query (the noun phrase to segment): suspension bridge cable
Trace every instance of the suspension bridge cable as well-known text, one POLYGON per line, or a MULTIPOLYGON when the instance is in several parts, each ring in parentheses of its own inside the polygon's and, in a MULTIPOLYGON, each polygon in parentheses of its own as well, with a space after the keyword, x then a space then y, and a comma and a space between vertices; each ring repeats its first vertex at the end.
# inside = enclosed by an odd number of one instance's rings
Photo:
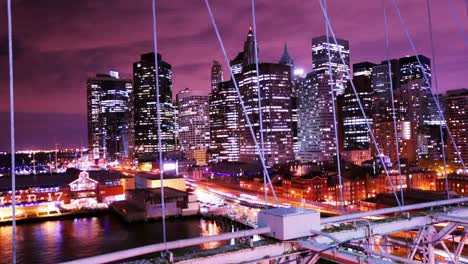
POLYGON ((154 69, 155 81, 156 96, 157 124, 158 149, 159 159, 159 168, 160 178, 161 186, 160 184, 161 200, 162 217, 163 237, 163 242, 167 248, 166 239, 166 219, 165 204, 164 187, 163 164, 162 146, 161 129, 161 115, 160 96, 159 73, 158 55, 157 34, 156 8, 156 0, 152 0, 152 8, 153 30, 153 34, 154 58, 155 65, 154 69))
MULTIPOLYGON (((436 97, 432 91, 432 86, 425 70, 420 60, 417 50, 409 32, 408 27, 401 13, 396 0, 392 0, 394 6, 397 13, 399 17, 400 23, 410 44, 412 51, 416 54, 416 58, 421 69, 424 78, 426 82, 429 87, 429 90, 435 102, 438 109, 440 119, 443 123, 447 124, 446 119, 445 118, 441 107, 439 102, 436 97)), ((453 144, 455 150, 466 174, 468 175, 468 171, 466 167, 465 163, 462 158, 458 147, 455 141, 450 129, 448 125, 446 125, 446 130, 453 144)))
POLYGON ((239 102, 243 112, 251 134, 256 150, 259 154, 259 156, 264 173, 266 173, 275 201, 278 206, 279 202, 273 187, 273 185, 269 176, 268 173, 263 153, 260 150, 258 142, 256 139, 254 131, 249 117, 246 110, 245 105, 236 80, 231 66, 230 65, 229 59, 220 34, 215 20, 208 0, 205 0, 205 4, 210 17, 211 22, 215 31, 216 36, 221 49, 230 72, 231 78, 235 87, 239 102))
MULTIPOLYGON (((465 47, 468 47, 468 36, 467 36, 463 27, 460 19, 456 12, 456 10, 453 4, 452 0, 447 0, 448 6, 452 17, 460 34, 464 41, 465 45, 465 47)), ((467 8, 468 10, 468 0, 466 0, 467 8)))
MULTIPOLYGON (((350 83, 357 101, 364 118, 366 124, 368 128, 375 147, 377 152, 378 157, 379 157, 384 170, 390 185, 396 201, 399 207, 401 208, 401 204, 396 192, 394 185, 392 181, 380 150, 379 148, 373 132, 369 123, 365 112, 353 81, 352 82, 350 71, 351 70, 347 69, 346 73, 349 79, 350 79, 350 83)), ((335 43, 338 46, 338 43, 334 32, 331 24, 328 17, 321 0, 319 0, 319 4, 320 4, 325 21, 329 29, 335 43)), ((343 64, 346 64, 344 60, 343 55, 339 46, 338 49, 339 55, 343 64)))
MULTIPOLYGON (((262 100, 260 84, 259 75, 259 66, 258 45, 257 38, 256 23, 255 0, 251 0, 252 19, 253 23, 254 47, 255 62, 256 68, 257 93, 258 107, 260 138, 260 150, 263 156, 265 156, 264 145, 263 120, 262 115, 262 105, 261 100, 262 100)), ((267 182, 265 170, 263 170, 264 185, 265 201, 265 209, 269 208, 268 207, 268 197, 267 182)))
MULTIPOLYGON (((338 129, 337 125, 336 110, 335 91, 333 83, 333 76, 331 64, 331 53, 330 49, 329 28, 325 23, 326 31, 327 44, 328 62, 329 78, 332 100, 333 122, 335 137, 336 156, 337 162, 337 168, 339 185, 340 203, 341 213, 344 214, 344 207, 343 190, 341 170, 340 154, 339 147, 338 129)), ((326 0, 323 0, 324 7, 326 13, 327 11, 327 4, 326 0)))
POLYGON ((11 184, 12 192, 11 196, 12 216, 12 263, 15 264, 16 262, 16 252, 17 248, 16 241, 16 176, 15 153, 15 120, 14 99, 13 58, 13 52, 12 29, 12 5, 11 0, 7 0, 7 5, 8 27, 8 45, 9 67, 9 82, 10 116, 10 128, 11 160, 11 184))
MULTIPOLYGON (((431 52, 433 64, 433 73, 435 89, 436 99, 440 104, 438 88, 437 67, 434 42, 432 25, 431 8, 431 0, 426 0, 427 6, 429 28, 431 52)), ((443 166, 444 164, 443 170, 445 179, 446 187, 447 199, 450 199, 449 188, 448 184, 447 169, 445 150, 445 145, 443 131, 443 127, 445 124, 441 121, 439 121, 439 129, 441 144, 441 152, 443 160, 443 166)))
POLYGON ((399 143, 398 131, 397 126, 397 120, 395 108, 395 104, 393 88, 393 84, 392 71, 390 57, 391 55, 389 41, 388 25, 387 21, 386 0, 382 0, 383 11, 384 25, 385 40, 386 48, 386 53, 388 69, 388 73, 390 88, 389 87, 391 98, 392 114, 394 130, 395 145, 397 158, 398 174, 399 174, 400 188, 401 202, 404 207, 405 204, 404 199, 403 184, 403 180, 401 170, 400 152, 399 143))
POLYGON ((16 182, 15 141, 15 130, 14 107, 14 89, 13 70, 12 33, 12 25, 11 0, 8 0, 8 28, 9 60, 9 81, 10 103, 10 129, 11 151, 11 175, 12 179, 11 183, 12 189, 12 197, 11 201, 12 211, 12 262, 16 264, 16 182))

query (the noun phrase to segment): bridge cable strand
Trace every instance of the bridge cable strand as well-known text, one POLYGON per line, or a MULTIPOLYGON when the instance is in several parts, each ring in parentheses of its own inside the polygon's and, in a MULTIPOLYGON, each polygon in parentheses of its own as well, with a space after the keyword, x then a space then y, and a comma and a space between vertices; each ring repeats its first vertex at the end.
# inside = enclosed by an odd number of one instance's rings
POLYGON ((392 114, 394 130, 395 145, 397 158, 398 174, 399 174, 400 190, 401 202, 403 206, 405 205, 404 198, 403 183, 403 179, 401 171, 400 151, 397 124, 397 120, 395 108, 395 104, 393 87, 393 83, 391 63, 390 58, 391 54, 389 42, 388 24, 387 19, 386 0, 382 0, 383 13, 384 23, 384 31, 385 37, 386 53, 388 69, 388 74, 390 87, 389 87, 391 98, 392 114))
MULTIPOLYGON (((468 47, 468 37, 465 32, 464 27, 463 29, 462 23, 459 17, 456 12, 456 10, 453 4, 452 0, 447 0, 448 6, 452 17, 455 23, 460 35, 463 39, 464 41, 465 47, 468 47)), ((467 10, 468 13, 468 0, 466 0, 467 10)))
MULTIPOLYGON (((260 84, 259 75, 259 64, 258 47, 257 36, 256 23, 255 0, 251 0, 252 19, 253 23, 254 47, 255 60, 256 70, 257 91, 258 107, 260 138, 260 150, 263 156, 265 155, 264 144, 263 122, 262 111, 262 105, 261 100, 262 100, 260 84)), ((268 207, 268 200, 267 179, 268 175, 263 171, 264 184, 265 202, 265 209, 269 208, 268 207)))
MULTIPOLYGON (((349 79, 350 79, 350 83, 359 106, 364 118, 366 124, 369 130, 370 135, 376 149, 378 157, 379 157, 384 170, 395 198, 399 208, 401 208, 401 204, 396 192, 394 185, 392 181, 386 165, 385 163, 379 147, 375 138, 374 134, 368 121, 367 116, 364 110, 360 99, 353 81, 352 82, 350 71, 351 70, 347 69, 346 73, 349 79)), ((329 29, 335 43, 338 47, 338 42, 337 42, 335 34, 331 25, 327 14, 325 10, 321 0, 319 0, 319 4, 320 4, 325 21, 329 29)), ((343 64, 346 64, 343 58, 343 56, 340 48, 338 48, 339 55, 343 64)))
MULTIPOLYGON (((407 25, 401 13, 396 0, 392 0, 394 6, 397 13, 399 17, 400 23, 403 29, 412 49, 413 53, 415 54, 419 65, 422 70, 423 76, 426 82, 429 87, 429 91, 433 98, 435 102, 438 109, 440 120, 445 124, 447 124, 445 117, 444 116, 443 111, 438 100, 432 91, 432 86, 425 70, 421 62, 419 57, 418 52, 412 39, 407 25)), ((461 154, 448 125, 446 127, 447 133, 449 136, 455 150, 466 174, 468 175, 468 171, 464 161, 461 156, 461 154)))
MULTIPOLYGON (((435 46, 434 41, 432 24, 431 7, 431 0, 426 0, 427 6, 429 28, 431 52, 433 68, 432 75, 434 79, 435 91, 436 99, 440 104, 438 88, 437 67, 435 51, 435 46)), ((449 188, 448 184, 447 169, 446 158, 444 137, 443 132, 443 128, 445 123, 439 120, 439 129, 441 144, 441 153, 443 161, 443 175, 445 178, 446 187, 447 199, 450 199, 449 188)))
POLYGON ((162 224, 163 232, 163 242, 167 247, 166 240, 166 219, 165 204, 164 187, 163 164, 162 142, 161 133, 161 113, 160 96, 159 73, 158 56, 157 33, 156 8, 156 0, 152 0, 152 8, 153 30, 153 37, 155 68, 154 66, 156 96, 157 118, 157 131, 158 143, 159 165, 160 180, 161 184, 160 186, 161 196, 162 224))
MULTIPOLYGON (((333 83, 333 76, 331 64, 331 54, 330 47, 329 28, 325 23, 326 30, 327 46, 328 58, 328 62, 329 78, 331 94, 332 98, 333 122, 334 131, 335 135, 336 159, 337 163, 337 168, 339 185, 340 205, 341 213, 344 214, 344 208, 343 189, 342 180, 341 167, 340 156, 339 143, 337 122, 336 113, 336 104, 335 91, 333 83)), ((326 13, 327 11, 327 1, 323 0, 324 7, 326 13)))
POLYGON ((9 67, 9 88, 10 110, 10 126, 11 168, 11 184, 12 192, 11 196, 12 216, 12 263, 15 264, 16 262, 16 252, 17 248, 16 239, 16 175, 15 152, 15 121, 14 98, 13 59, 13 52, 12 29, 12 5, 11 0, 7 0, 8 31, 8 45, 9 67))
POLYGON ((276 205, 279 205, 279 202, 273 187, 273 185, 269 176, 265 161, 264 156, 260 149, 258 142, 256 139, 254 131, 249 117, 246 110, 245 105, 236 80, 231 66, 230 65, 229 59, 220 34, 215 20, 208 0, 205 0, 205 4, 211 20, 219 44, 225 59, 225 62, 228 66, 232 81, 233 81, 239 101, 239 103, 242 109, 252 137, 253 139, 256 150, 259 154, 260 159, 263 171, 267 175, 267 179, 272 189, 272 193, 274 197, 276 205))

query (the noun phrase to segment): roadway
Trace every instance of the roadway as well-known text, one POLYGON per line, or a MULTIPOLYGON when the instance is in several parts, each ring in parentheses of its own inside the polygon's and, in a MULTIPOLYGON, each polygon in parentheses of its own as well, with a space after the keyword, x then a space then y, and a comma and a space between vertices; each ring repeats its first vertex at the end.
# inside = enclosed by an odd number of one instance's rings
MULTIPOLYGON (((238 197, 244 196, 244 199, 253 204, 260 206, 265 206, 265 201, 264 194, 260 190, 257 192, 250 190, 244 189, 233 184, 223 183, 211 181, 187 178, 187 181, 197 184, 196 188, 200 188, 207 191, 223 196, 226 198, 238 197)), ((279 205, 285 207, 291 206, 319 211, 324 214, 329 215, 340 215, 341 212, 339 207, 327 204, 315 202, 302 202, 294 199, 281 196, 277 196, 279 205)), ((273 195, 269 194, 268 197, 268 205, 272 206, 276 205, 273 195)), ((346 208, 346 213, 357 212, 357 210, 351 210, 346 208)))

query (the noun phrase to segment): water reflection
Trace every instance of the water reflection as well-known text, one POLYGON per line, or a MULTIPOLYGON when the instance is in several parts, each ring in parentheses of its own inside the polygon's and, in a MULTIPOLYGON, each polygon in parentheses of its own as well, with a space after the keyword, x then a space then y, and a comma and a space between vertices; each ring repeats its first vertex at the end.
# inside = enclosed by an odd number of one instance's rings
MULTIPOLYGON (((125 223, 113 215, 103 215, 98 217, 59 220, 36 223, 26 223, 17 225, 17 263, 54 263, 116 251, 161 242, 162 238, 162 222, 149 222, 130 224, 125 223)), ((167 224, 167 235, 168 241, 193 237, 213 235, 231 231, 229 226, 228 230, 223 230, 223 226, 213 221, 196 218, 188 218, 184 219, 168 219, 167 224)), ((11 244, 11 226, 0 226, 0 264, 12 263, 11 244)), ((220 246, 227 245, 230 241, 222 241, 203 244, 199 247, 195 247, 189 250, 196 251, 215 248, 220 246)))
MULTIPOLYGON (((200 225, 202 233, 201 232, 202 236, 208 236, 217 235, 221 233, 222 233, 221 229, 216 222, 212 221, 207 221, 203 219, 200 220, 200 225)), ((201 249, 205 250, 210 249, 216 248, 222 245, 223 241, 215 241, 217 242, 213 242, 205 243, 201 245, 201 249)))

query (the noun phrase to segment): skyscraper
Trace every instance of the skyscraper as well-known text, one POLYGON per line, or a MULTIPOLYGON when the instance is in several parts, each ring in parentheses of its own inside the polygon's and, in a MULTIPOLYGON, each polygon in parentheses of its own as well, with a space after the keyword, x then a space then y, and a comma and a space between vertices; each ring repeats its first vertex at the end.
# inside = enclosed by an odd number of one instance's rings
MULTIPOLYGON (((252 28, 250 27, 245 41, 243 51, 239 52, 236 57, 232 60, 230 61, 230 65, 235 76, 236 75, 242 73, 244 67, 253 64, 255 64, 255 55, 254 50, 255 46, 254 37, 252 30, 252 28)), ((257 43, 257 55, 258 53, 258 45, 257 43)))
POLYGON ((296 159, 298 152, 299 147, 298 140, 298 119, 297 115, 298 107, 298 89, 302 82, 304 77, 301 71, 296 72, 295 69, 294 61, 289 54, 286 43, 284 46, 283 52, 279 60, 279 64, 288 65, 291 69, 292 82, 291 105, 291 122, 293 142, 293 148, 294 156, 296 159))
POLYGON ((213 63, 211 70, 211 89, 212 91, 217 89, 219 82, 220 84, 223 80, 223 73, 221 64, 218 61, 214 60, 213 63))
POLYGON ((372 68, 372 84, 374 96, 373 97, 373 123, 375 124, 383 122, 393 122, 392 111, 391 91, 390 90, 392 85, 393 89, 394 95, 395 98, 395 92, 400 86, 400 69, 398 60, 391 60, 391 66, 390 68, 391 72, 389 72, 387 61, 383 61, 380 65, 377 65, 372 68), (389 74, 391 76, 392 84, 390 81, 389 74))
MULTIPOLYGON (((254 35, 251 26, 247 35, 246 41, 244 42, 243 57, 244 66, 249 66, 247 65, 255 64, 255 42, 254 35)), ((258 51, 257 49, 257 53, 258 55, 258 51)), ((258 44, 257 47, 258 49, 258 44)))
POLYGON ((204 152, 206 154, 209 148, 210 139, 209 118, 208 96, 201 92, 187 88, 177 93, 176 97, 178 113, 178 138, 179 150, 183 151, 189 159, 194 159, 194 151, 204 152))
MULTIPOLYGON (((259 77, 260 89, 257 86, 257 79, 256 67, 254 64, 244 67, 242 77, 239 81, 239 88, 245 104, 246 111, 252 124, 257 141, 260 145, 260 135, 258 99, 258 92, 260 91, 262 108, 261 108, 263 123, 264 146, 265 160, 269 166, 287 162, 293 160, 293 147, 291 113, 291 96, 292 92, 291 71, 290 66, 270 63, 259 63, 259 77)), ((240 142, 240 160, 250 162, 254 160, 258 160, 258 156, 253 139, 246 121, 244 114, 240 112, 239 116, 240 142)))
POLYGON ((226 81, 218 84, 218 87, 209 94, 209 116, 210 138, 210 160, 214 162, 225 161, 229 161, 233 162, 239 160, 239 131, 238 108, 238 96, 232 81, 226 81))
MULTIPOLYGON (((349 44, 347 40, 337 39, 338 45, 335 44, 332 38, 327 39, 327 36, 321 36, 312 39, 312 62, 313 68, 312 72, 307 75, 299 91, 298 123, 299 159, 302 161, 335 161, 336 151, 334 117, 335 114, 338 121, 340 117, 339 112, 341 101, 339 97, 344 94, 345 88, 349 79, 348 75, 349 65, 349 44), (333 90, 335 99, 334 103, 330 83, 333 84, 333 90), (330 81, 329 67, 331 70, 332 80, 330 81), (340 50, 345 63, 340 59, 340 50), (333 102, 336 107, 336 111, 333 112, 333 102), (330 66, 328 50, 330 51, 330 66)), ((341 141, 340 131, 339 136, 338 141, 341 141)))
POLYGON ((101 158, 109 160, 118 160, 121 158, 127 158, 131 157, 131 114, 132 106, 131 102, 132 94, 132 81, 128 79, 119 79, 118 72, 112 72, 109 74, 99 74, 87 80, 88 116, 88 140, 90 155, 94 160, 101 158))
MULTIPOLYGON (((140 61, 133 63, 134 81, 134 97, 135 127, 135 149, 137 157, 141 161, 154 161, 158 159, 158 150, 157 112, 155 80, 155 53, 142 54, 140 61)), ((162 60, 161 54, 157 54, 158 64, 158 69, 160 98, 161 133, 162 147, 162 151, 166 153, 175 149, 174 129, 174 110, 172 98, 172 72, 171 65, 162 60)))
MULTIPOLYGON (((457 90, 453 90, 447 91, 447 94, 445 98, 445 110, 447 125, 451 132, 455 142, 457 145, 465 165, 468 161, 468 93, 468 89, 459 89, 457 90)), ((461 163, 461 162, 450 138, 447 142, 447 154, 448 160, 452 161, 456 163, 461 163)))
POLYGON ((353 81, 360 100, 366 114, 368 120, 365 120, 360 108, 353 90, 350 83, 345 90, 342 110, 343 114, 344 146, 343 146, 345 150, 366 150, 370 148, 370 137, 366 121, 370 124, 372 124, 372 108, 373 100, 372 77, 372 68, 376 65, 369 62, 361 62, 353 65, 353 81))
POLYGON ((337 95, 341 95, 343 94, 349 79, 347 72, 349 69, 349 56, 350 52, 349 47, 349 43, 347 40, 337 39, 338 46, 330 36, 328 40, 326 36, 321 36, 312 39, 312 59, 313 71, 318 74, 322 74, 329 75, 329 61, 328 50, 330 50, 330 55, 332 74, 334 89, 337 95), (345 63, 344 65, 340 56, 339 49, 341 51, 345 63))
MULTIPOLYGON (((410 80, 420 79, 424 80, 423 72, 419 63, 416 56, 410 56, 404 57, 399 59, 400 73, 400 84, 404 84, 410 80)), ((431 83, 431 68, 430 59, 423 55, 418 55, 419 59, 428 78, 431 83)))
MULTIPOLYGON (((396 162, 396 151, 388 148, 396 149, 395 142, 390 142, 387 135, 385 135, 385 131, 393 125, 392 108, 389 74, 391 74, 393 85, 395 112, 400 141, 401 156, 407 158, 410 163, 414 163, 420 158, 439 159, 440 139, 440 134, 436 125, 440 124, 440 120, 429 87, 424 78, 423 73, 416 56, 401 58, 397 60, 391 60, 391 73, 388 72, 388 66, 386 60, 380 65, 373 67, 372 82, 374 90, 373 116, 374 128, 377 142, 383 153, 387 153, 391 155, 392 162, 396 162), (411 130, 407 128, 408 124, 411 125, 411 130), (416 146, 408 146, 413 143, 416 146)), ((428 78, 431 77, 430 59, 422 55, 418 55, 428 78)))
MULTIPOLYGON (((298 140, 299 146, 298 155, 298 159, 303 162, 315 161, 319 160, 321 156, 320 147, 320 141, 321 137, 320 128, 320 112, 323 108, 327 108, 322 104, 327 101, 320 100, 318 87, 322 87, 323 85, 319 86, 317 81, 320 80, 314 72, 311 72, 303 79, 298 88, 298 94, 300 95, 298 98, 298 140)), ((328 102, 331 102, 331 94, 329 99, 328 102)))
POLYGON ((415 121, 418 127, 419 128, 431 122, 430 99, 432 99, 429 89, 424 79, 412 79, 407 81, 401 85, 400 92, 399 96, 401 101, 400 107, 401 115, 401 119, 410 121, 415 121))

